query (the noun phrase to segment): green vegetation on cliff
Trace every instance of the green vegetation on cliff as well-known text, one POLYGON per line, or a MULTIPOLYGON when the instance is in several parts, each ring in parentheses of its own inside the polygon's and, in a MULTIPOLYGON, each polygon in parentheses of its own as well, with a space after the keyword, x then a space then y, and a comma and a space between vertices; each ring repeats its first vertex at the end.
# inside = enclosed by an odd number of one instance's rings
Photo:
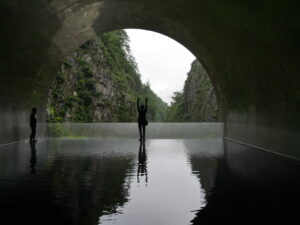
POLYGON ((195 60, 192 64, 191 69, 185 82, 184 88, 182 92, 175 92, 172 98, 172 102, 167 111, 167 121, 172 122, 211 122, 218 121, 218 107, 216 98, 214 90, 208 75, 203 67, 199 61, 195 60))
POLYGON ((162 122, 166 121, 171 122, 208 122, 217 121, 218 109, 216 97, 212 85, 208 76, 201 64, 196 60, 193 62, 182 92, 175 92, 173 98, 172 104, 168 107, 151 89, 149 83, 143 84, 134 58, 131 54, 129 43, 129 39, 125 31, 120 30, 103 34, 99 36, 94 40, 89 41, 76 50, 72 55, 66 58, 55 77, 49 94, 48 103, 48 122, 133 122, 137 120, 136 100, 139 96, 142 100, 147 96, 149 104, 147 117, 150 122, 162 122))
POLYGON ((129 44, 129 40, 126 32, 122 30, 112 32, 103 34, 99 36, 94 40, 89 41, 76 50, 72 55, 66 58, 59 71, 54 79, 49 95, 48 102, 48 122, 127 122, 136 121, 137 117, 136 104, 137 97, 143 98, 147 97, 149 101, 148 121, 164 121, 166 116, 167 106, 151 89, 149 85, 141 82, 140 75, 135 60, 131 54, 129 44))

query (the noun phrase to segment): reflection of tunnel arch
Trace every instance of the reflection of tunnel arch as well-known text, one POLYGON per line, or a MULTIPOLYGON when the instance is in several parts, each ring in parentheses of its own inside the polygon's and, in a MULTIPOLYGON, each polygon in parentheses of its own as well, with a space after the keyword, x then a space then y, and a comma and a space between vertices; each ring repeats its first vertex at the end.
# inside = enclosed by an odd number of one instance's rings
POLYGON ((2 105, 1 110, 1 142, 5 143, 26 137, 27 127, 27 113, 32 105, 38 104, 41 110, 44 106, 44 99, 49 87, 50 80, 60 60, 86 41, 93 38, 96 34, 122 28, 138 28, 156 31, 171 37, 181 43, 194 53, 203 64, 212 79, 218 97, 224 107, 225 136, 234 140, 293 157, 299 158, 300 154, 297 148, 299 144, 299 70, 299 25, 298 2, 290 0, 282 2, 254 1, 247 3, 237 0, 222 1, 218 0, 207 1, 201 0, 182 1, 170 0, 166 1, 154 0, 76 0, 55 0, 51 1, 37 0, 27 3, 19 1, 13 2, 5 0, 0 3, 1 27, 2 28, 0 61, 1 65, 1 88, 0 93, 2 105), (12 137, 16 132, 19 137, 12 137))

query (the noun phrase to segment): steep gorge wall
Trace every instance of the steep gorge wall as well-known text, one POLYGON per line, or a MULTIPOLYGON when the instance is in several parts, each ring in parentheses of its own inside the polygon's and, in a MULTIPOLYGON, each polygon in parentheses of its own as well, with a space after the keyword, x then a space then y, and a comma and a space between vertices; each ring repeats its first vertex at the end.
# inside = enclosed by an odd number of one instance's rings
POLYGON ((190 121, 199 121, 212 122, 218 120, 218 110, 219 110, 215 93, 211 82, 209 78, 207 73, 199 61, 195 60, 192 64, 192 66, 185 84, 183 92, 184 101, 186 106, 187 120, 190 121))
POLYGON ((48 122, 124 122, 137 121, 136 100, 137 97, 148 97, 149 101, 149 106, 148 119, 151 121, 163 121, 164 119, 167 105, 157 96, 152 91, 148 84, 143 84, 134 59, 130 53, 129 40, 125 31, 115 31, 98 36, 96 40, 89 41, 83 45, 70 56, 66 58, 54 80, 49 95, 47 113, 48 122))
POLYGON ((182 92, 178 92, 174 93, 172 105, 170 107, 168 111, 168 120, 174 122, 213 122, 222 120, 218 117, 218 113, 220 109, 218 105, 214 89, 206 71, 205 70, 198 60, 194 60, 191 66, 191 69, 185 82, 184 87, 182 92))

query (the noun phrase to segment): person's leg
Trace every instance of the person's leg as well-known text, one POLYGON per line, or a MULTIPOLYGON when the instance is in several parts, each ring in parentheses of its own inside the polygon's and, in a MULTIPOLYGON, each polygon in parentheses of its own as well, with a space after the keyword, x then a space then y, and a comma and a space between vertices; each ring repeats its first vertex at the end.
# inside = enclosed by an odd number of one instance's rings
POLYGON ((140 140, 142 140, 142 134, 141 125, 139 123, 138 125, 140 137, 140 140))
POLYGON ((32 131, 32 140, 35 140, 36 131, 36 127, 34 127, 32 131))
POLYGON ((145 140, 145 129, 146 131, 145 127, 147 126, 143 125, 143 140, 145 140))
POLYGON ((33 140, 34 132, 33 130, 35 129, 31 126, 31 132, 30 137, 30 141, 33 140))

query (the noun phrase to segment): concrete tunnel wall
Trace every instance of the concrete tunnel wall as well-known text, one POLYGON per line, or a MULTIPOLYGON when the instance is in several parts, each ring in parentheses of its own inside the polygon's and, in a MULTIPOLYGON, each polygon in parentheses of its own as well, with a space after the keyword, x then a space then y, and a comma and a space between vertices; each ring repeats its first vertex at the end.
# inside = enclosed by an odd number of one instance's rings
POLYGON ((260 0, 247 1, 237 0, 92 0, 44 0, 20 1, 2 0, 0 4, 0 25, 1 29, 0 44, 0 99, 1 103, 0 118, 0 144, 12 142, 29 137, 28 117, 32 106, 38 106, 40 123, 45 121, 45 113, 46 99, 51 81, 62 59, 82 44, 100 33, 122 28, 137 28, 150 30, 162 33, 178 41, 189 49, 202 62, 212 81, 219 102, 222 106, 225 123, 225 138, 297 159, 300 159, 300 118, 299 114, 300 110, 300 28, 299 1, 293 0, 280 1, 260 0))

